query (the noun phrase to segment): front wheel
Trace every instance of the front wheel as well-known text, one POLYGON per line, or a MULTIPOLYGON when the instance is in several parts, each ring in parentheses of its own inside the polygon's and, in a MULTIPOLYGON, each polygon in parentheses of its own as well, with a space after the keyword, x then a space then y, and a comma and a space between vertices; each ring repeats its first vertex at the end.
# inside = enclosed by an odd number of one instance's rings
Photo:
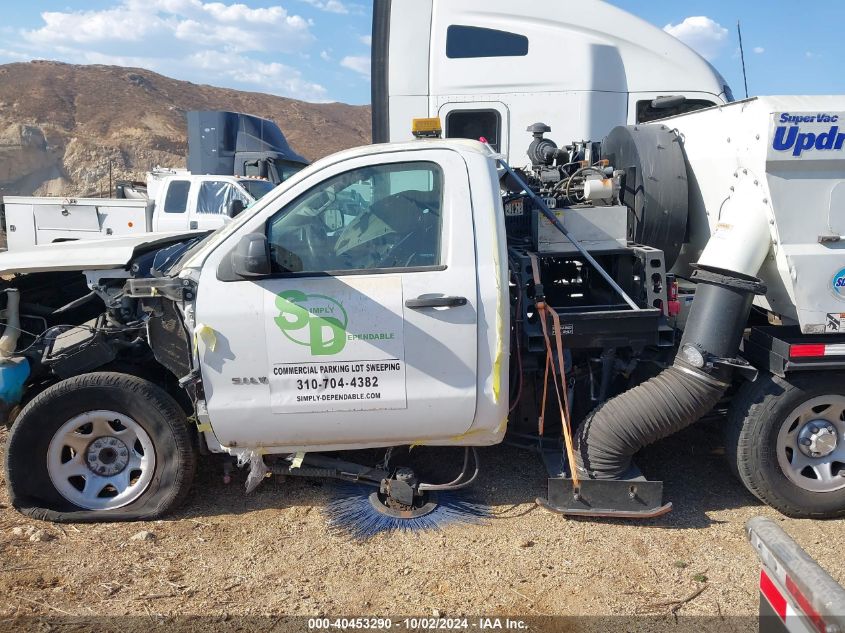
POLYGON ((726 453, 734 471, 749 490, 761 500, 788 516, 799 518, 832 518, 845 516, 845 375, 834 373, 809 373, 792 375, 786 378, 761 374, 756 381, 743 385, 737 393, 728 416, 726 453))
POLYGON ((6 474, 13 505, 28 516, 55 521, 109 521, 154 519, 175 508, 187 494, 195 471, 195 451, 184 412, 166 392, 146 380, 120 373, 94 373, 74 377, 56 384, 40 394, 25 407, 11 429, 6 454, 6 474))

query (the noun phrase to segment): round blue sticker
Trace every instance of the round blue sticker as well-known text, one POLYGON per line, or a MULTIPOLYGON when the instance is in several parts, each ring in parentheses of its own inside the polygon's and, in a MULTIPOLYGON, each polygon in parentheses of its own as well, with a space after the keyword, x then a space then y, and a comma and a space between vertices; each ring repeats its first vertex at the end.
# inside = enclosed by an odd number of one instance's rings
POLYGON ((845 268, 843 268, 834 275, 832 281, 832 288, 834 295, 841 299, 845 301, 845 268))

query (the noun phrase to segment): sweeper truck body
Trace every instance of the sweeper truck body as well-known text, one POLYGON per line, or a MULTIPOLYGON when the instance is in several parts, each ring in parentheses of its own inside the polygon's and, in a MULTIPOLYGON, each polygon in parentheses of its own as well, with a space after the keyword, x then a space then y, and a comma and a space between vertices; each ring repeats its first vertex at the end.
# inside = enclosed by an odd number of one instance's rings
MULTIPOLYGON (((475 141, 428 139, 348 150, 320 161, 292 177, 220 230, 208 235, 143 236, 77 245, 64 243, 0 256, 0 273, 6 275, 6 329, 0 342, 4 402, 13 420, 5 464, 13 505, 30 515, 55 520, 119 520, 160 516, 181 500, 190 486, 197 450, 228 454, 250 468, 250 488, 268 472, 350 480, 373 485, 373 511, 401 520, 421 519, 437 507, 437 493, 469 486, 479 471, 477 448, 507 441, 538 449, 550 472, 547 508, 573 515, 652 516, 666 511, 660 482, 647 481, 631 462, 638 449, 727 407, 730 464, 753 493, 788 515, 837 516, 845 512, 844 337, 834 325, 845 311, 839 218, 845 151, 839 130, 845 99, 829 97, 757 98, 644 125, 615 128, 603 141, 555 145, 544 124, 531 125, 527 168, 515 170, 489 146, 475 141), (437 482, 426 481, 397 462, 392 448, 411 445, 466 448, 464 457, 437 482), (346 451, 384 448, 384 457, 346 451)), ((436 121, 417 121, 417 136, 437 136, 436 121)))

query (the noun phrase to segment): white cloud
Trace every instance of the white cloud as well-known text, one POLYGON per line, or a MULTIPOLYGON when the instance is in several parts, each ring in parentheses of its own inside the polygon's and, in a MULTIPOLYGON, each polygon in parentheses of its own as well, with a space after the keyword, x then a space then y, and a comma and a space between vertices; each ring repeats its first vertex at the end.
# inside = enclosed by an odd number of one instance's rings
POLYGON ((369 77, 371 73, 371 61, 369 56, 346 56, 341 60, 340 65, 363 75, 369 77))
POLYGON ((306 3, 320 10, 327 12, 341 14, 348 14, 349 10, 345 4, 339 0, 302 0, 306 3))
POLYGON ((53 47, 57 41, 64 46, 82 45, 101 52, 111 51, 122 54, 137 52, 147 54, 152 50, 156 56, 182 52, 186 47, 194 50, 199 46, 225 47, 241 51, 295 52, 314 40, 307 21, 300 16, 290 14, 280 6, 252 9, 242 4, 227 5, 217 2, 204 3, 199 0, 124 0, 121 4, 111 9, 71 12, 45 12, 41 14, 44 25, 38 29, 22 31, 24 41, 38 47, 53 47))
POLYGON ((669 24, 665 26, 664 30, 683 42, 706 59, 713 60, 722 52, 728 42, 728 30, 707 16, 693 16, 687 18, 678 24, 669 24))
POLYGON ((96 63, 138 66, 181 79, 205 83, 257 90, 306 99, 326 99, 326 90, 318 84, 305 80, 299 70, 281 63, 264 61, 271 54, 274 60, 281 54, 300 54, 315 41, 309 21, 279 5, 255 9, 245 4, 197 0, 121 0, 109 9, 41 13, 43 23, 39 28, 18 31, 9 51, 0 51, 0 58, 51 58, 73 63, 96 63))
POLYGON ((372 44, 372 36, 370 35, 364 35, 359 38, 359 39, 363 44, 367 46, 371 46, 372 44))
POLYGON ((298 70, 284 64, 274 62, 268 63, 259 62, 251 58, 224 52, 207 50, 190 56, 188 62, 191 67, 207 71, 207 77, 226 77, 237 83, 247 86, 254 86, 277 94, 296 95, 312 99, 321 100, 326 98, 326 90, 318 84, 307 81, 298 70))
POLYGON ((332 57, 330 51, 328 50, 322 50, 320 54, 320 58, 324 61, 328 62, 332 61, 332 57))
POLYGON ((756 54, 761 54, 765 53, 765 48, 763 47, 758 46, 753 49, 753 52, 756 54))

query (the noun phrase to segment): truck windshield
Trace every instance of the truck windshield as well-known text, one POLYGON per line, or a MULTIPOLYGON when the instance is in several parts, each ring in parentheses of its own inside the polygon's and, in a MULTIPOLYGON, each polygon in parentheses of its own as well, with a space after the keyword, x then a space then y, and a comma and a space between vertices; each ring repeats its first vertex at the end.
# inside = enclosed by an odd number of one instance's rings
POLYGON ((281 182, 288 180, 289 178, 303 169, 307 166, 306 164, 288 161, 276 160, 275 165, 278 171, 281 182))
POLYGON ((275 185, 269 181, 253 179, 247 180, 239 180, 238 182, 255 200, 259 200, 265 195, 274 189, 275 185))

